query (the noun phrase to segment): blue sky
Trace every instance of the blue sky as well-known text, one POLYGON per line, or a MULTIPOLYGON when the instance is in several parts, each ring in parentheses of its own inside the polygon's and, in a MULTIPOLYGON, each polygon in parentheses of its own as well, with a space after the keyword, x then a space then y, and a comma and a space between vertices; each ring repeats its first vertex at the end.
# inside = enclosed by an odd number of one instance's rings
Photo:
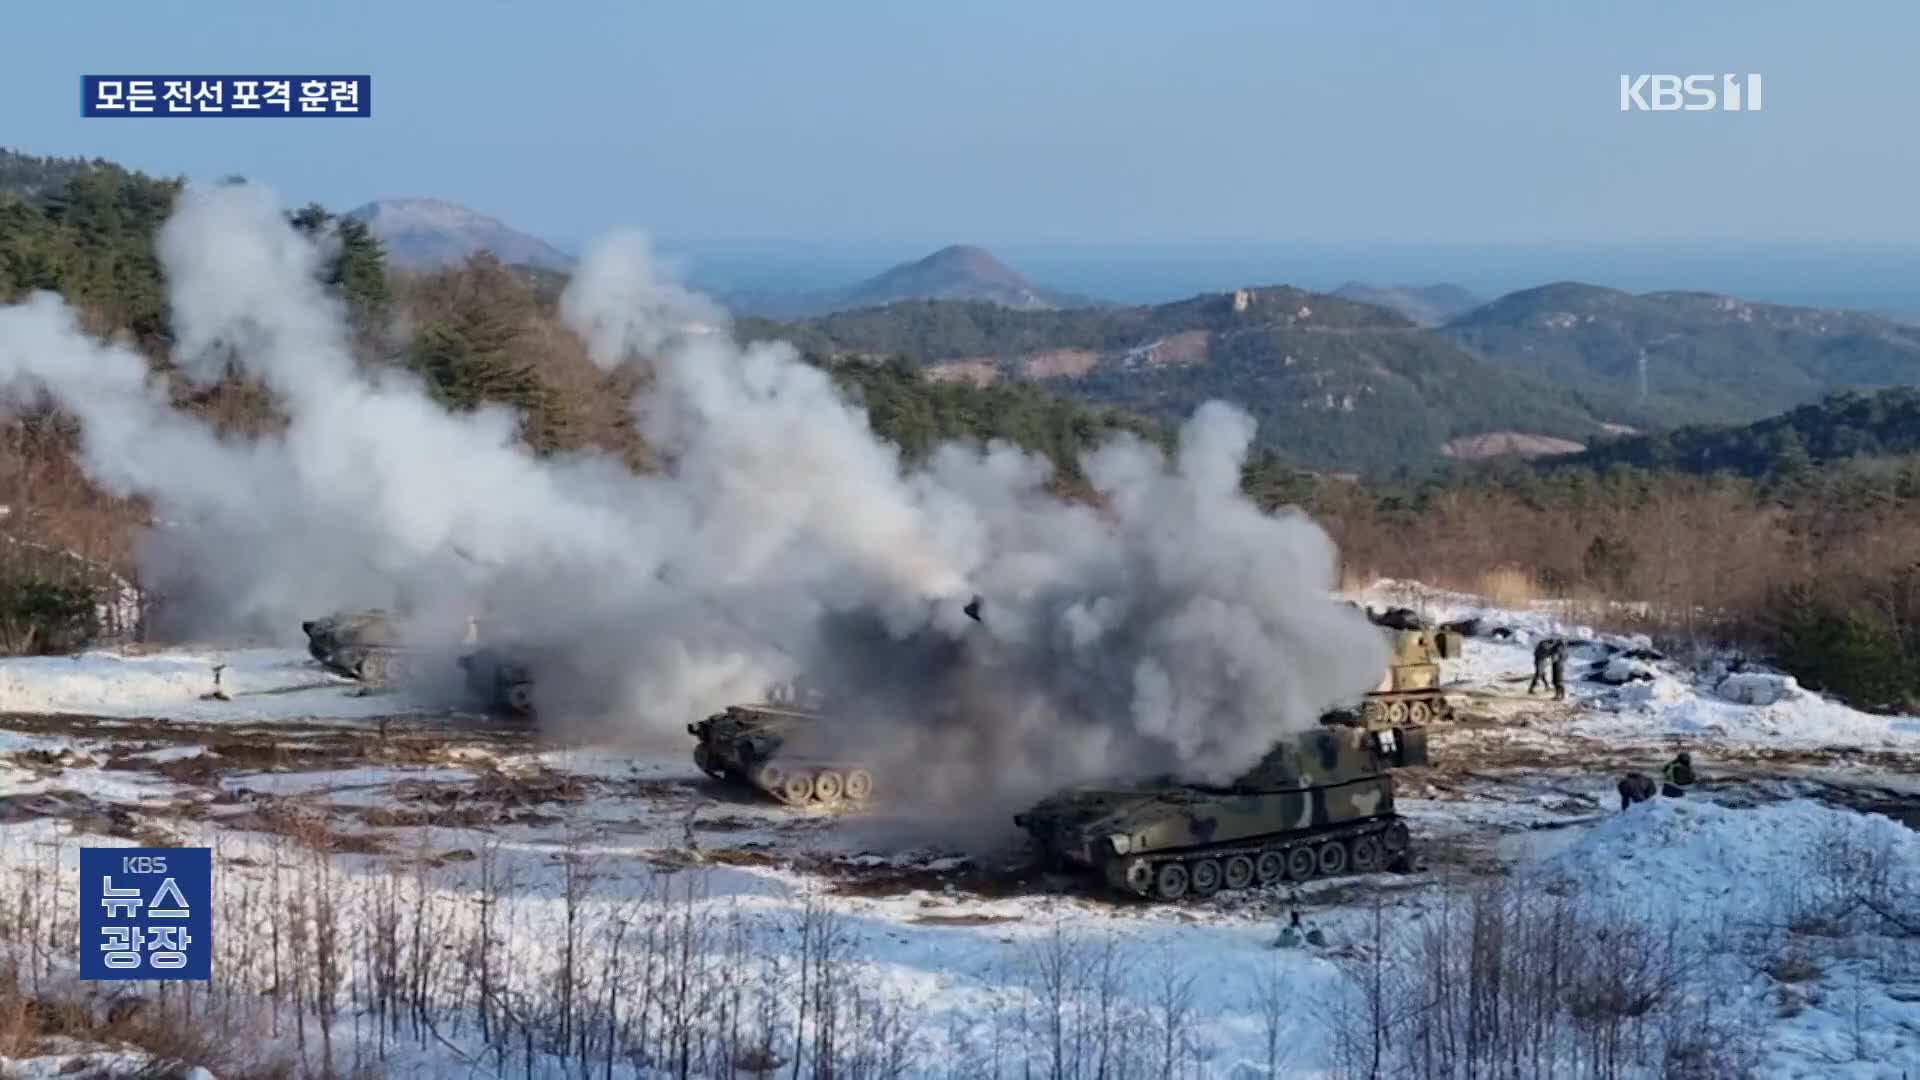
POLYGON ((148 170, 208 178, 235 171, 342 210, 379 196, 430 195, 455 200, 571 246, 613 225, 635 224, 715 267, 752 255, 852 268, 954 242, 976 242, 1065 272, 1115 259, 1263 264, 1279 252, 1411 274, 1514 252, 1719 251, 1717 266, 1739 269, 1751 248, 1920 250, 1920 215, 1913 212, 1920 78, 1910 63, 1920 17, 1917 3, 1426 3, 842 2, 698 4, 614 0, 337 2, 313 7, 219 0, 173 5, 99 1, 83 6, 35 3, 10 11, 0 142, 35 152, 101 154, 148 170), (83 120, 77 113, 81 74, 245 72, 371 73, 376 117, 362 121, 83 120), (1766 110, 1756 114, 1619 112, 1619 73, 1762 72, 1766 110))

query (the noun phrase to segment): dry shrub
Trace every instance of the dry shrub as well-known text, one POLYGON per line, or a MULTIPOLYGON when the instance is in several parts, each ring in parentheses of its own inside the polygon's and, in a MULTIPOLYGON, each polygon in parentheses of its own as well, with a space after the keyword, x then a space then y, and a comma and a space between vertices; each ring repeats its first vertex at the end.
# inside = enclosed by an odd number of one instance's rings
POLYGON ((263 1017, 224 1010, 214 1013, 192 1010, 181 996, 152 998, 126 992, 91 1000, 69 993, 33 992, 12 970, 0 972, 0 1058, 30 1057, 50 1050, 48 1040, 58 1039, 112 1049, 132 1048, 147 1053, 154 1061, 141 1075, 176 1075, 195 1065, 208 1068, 217 1075, 282 1080, 297 1074, 292 1057, 275 1049, 263 1017))
POLYGON ((1477 578, 1473 592, 1501 607, 1523 609, 1531 605, 1540 595, 1539 584, 1532 574, 1517 566, 1502 566, 1483 572, 1477 578))
POLYGON ((1752 492, 1695 478, 1657 475, 1633 491, 1597 491, 1557 501, 1494 488, 1466 488, 1437 492, 1417 501, 1383 499, 1365 490, 1339 488, 1320 493, 1314 513, 1338 542, 1344 563, 1390 577, 1458 588, 1515 608, 1551 596, 1564 620, 1607 631, 1647 633, 1666 649, 1680 656, 1729 646, 1776 663, 1811 685, 1869 709, 1920 708, 1920 623, 1920 520, 1898 503, 1861 507, 1816 496, 1790 507, 1759 499, 1752 492))
POLYGON ((1554 1076, 1612 1078, 1638 1074, 1706 1076, 1744 1074, 1755 1050, 1750 1021, 1712 968, 1713 956, 1701 927, 1608 908, 1577 891, 1548 888, 1545 882, 1510 879, 1466 889, 1411 924, 1387 918, 1384 902, 1376 900, 1371 938, 1343 951, 1339 959, 1347 989, 1326 1008, 1336 1076, 1554 1076))
POLYGON ((79 427, 69 416, 50 410, 27 412, 0 426, 0 508, 0 529, 13 540, 35 543, 122 575, 131 572, 133 528, 146 517, 138 501, 109 496, 90 481, 78 458, 79 427))
POLYGON ((1777 982, 1787 984, 1811 982, 1819 978, 1823 971, 1804 946, 1796 942, 1789 945, 1767 967, 1768 974, 1777 982))
POLYGON ((1380 576, 1369 571, 1364 572, 1350 565, 1342 569, 1340 589, 1347 594, 1357 593, 1366 589, 1379 579, 1380 576))
POLYGON ((383 840, 379 835, 344 832, 334 827, 325 813, 306 809, 287 802, 271 801, 263 803, 254 813, 230 819, 234 826, 284 837, 309 851, 328 854, 379 854, 385 851, 383 840))

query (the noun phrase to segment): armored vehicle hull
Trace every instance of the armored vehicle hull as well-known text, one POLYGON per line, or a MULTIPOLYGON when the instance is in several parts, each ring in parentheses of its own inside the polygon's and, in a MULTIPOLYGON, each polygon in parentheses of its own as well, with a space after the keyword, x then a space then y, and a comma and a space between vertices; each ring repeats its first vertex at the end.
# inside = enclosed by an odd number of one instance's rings
POLYGON ((1360 717, 1364 727, 1417 727, 1452 721, 1454 714, 1452 706, 1441 688, 1442 678, 1441 659, 1457 659, 1461 651, 1459 635, 1450 631, 1425 628, 1416 630, 1396 629, 1389 631, 1391 657, 1389 666, 1380 683, 1361 702, 1360 717))
POLYGON ((1096 874, 1117 891, 1164 902, 1281 882, 1372 872, 1404 864, 1410 855, 1411 833, 1394 809, 1391 768, 1426 763, 1426 732, 1417 728, 1369 730, 1334 728, 1294 735, 1278 743, 1261 763, 1232 785, 1216 788, 1168 785, 1112 790, 1079 790, 1062 793, 1014 817, 1044 852, 1071 867, 1096 874))
POLYGON ((373 609, 339 613, 301 623, 309 639, 309 654, 331 671, 378 687, 419 679, 434 663, 445 660, 445 654, 422 648, 410 634, 408 620, 395 612, 373 609))
POLYGON ((465 675, 465 681, 470 691, 487 703, 490 709, 516 717, 531 717, 534 713, 531 674, 526 665, 500 649, 484 648, 460 657, 458 663, 465 675))
POLYGON ((806 752, 807 736, 831 721, 816 710, 797 705, 768 703, 732 707, 687 727, 698 740, 693 753, 695 763, 710 776, 738 783, 792 806, 852 806, 865 803, 873 796, 874 776, 870 763, 806 752))

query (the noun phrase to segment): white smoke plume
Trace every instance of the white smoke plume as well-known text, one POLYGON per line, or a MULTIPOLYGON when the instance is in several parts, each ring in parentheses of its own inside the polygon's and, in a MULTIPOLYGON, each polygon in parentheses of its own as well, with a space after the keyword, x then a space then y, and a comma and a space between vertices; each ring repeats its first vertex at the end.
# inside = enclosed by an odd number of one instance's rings
POLYGON ((875 756, 931 801, 1029 798, 1066 782, 1167 773, 1222 783, 1248 767, 1280 732, 1311 726, 1324 708, 1369 690, 1386 663, 1384 640, 1361 614, 1332 600, 1336 557, 1325 533, 1299 513, 1261 513, 1237 489, 1254 424, 1236 407, 1209 403, 1183 426, 1174 460, 1130 437, 1105 445, 1083 463, 1103 505, 1071 505, 1046 492, 1050 464, 1009 446, 947 446, 911 467, 825 374, 779 343, 737 344, 718 308, 659 275, 643 236, 618 232, 591 250, 561 299, 561 313, 601 365, 645 364, 653 376, 633 405, 642 432, 667 466, 642 476, 600 457, 540 460, 515 441, 515 418, 502 410, 449 414, 414 379, 355 362, 342 309, 319 283, 320 254, 259 187, 190 191, 159 238, 183 370, 205 382, 235 362, 265 381, 291 421, 284 432, 249 442, 227 441, 171 405, 137 353, 88 340, 59 299, 42 295, 0 310, 0 388, 14 401, 44 391, 81 419, 88 470, 113 491, 149 497, 162 522, 143 546, 143 578, 169 593, 203 633, 267 632, 296 640, 299 621, 339 608, 406 605, 450 652, 467 615, 482 609, 527 650, 543 719, 690 749, 685 723, 803 672, 832 691, 840 713, 832 751, 875 756), (976 594, 985 599, 979 622, 960 610, 976 594))

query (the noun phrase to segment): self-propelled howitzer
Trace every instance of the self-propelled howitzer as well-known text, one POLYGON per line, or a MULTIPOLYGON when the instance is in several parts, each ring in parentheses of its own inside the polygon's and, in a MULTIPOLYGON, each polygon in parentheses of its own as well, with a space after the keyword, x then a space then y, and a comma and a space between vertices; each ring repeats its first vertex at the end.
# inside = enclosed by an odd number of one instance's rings
POLYGON ((1454 711, 1442 687, 1441 659, 1457 659, 1461 654, 1461 634, 1430 626, 1388 626, 1383 628, 1389 642, 1389 665, 1380 682, 1361 701, 1359 711, 1360 722, 1367 727, 1425 726, 1431 723, 1448 723, 1454 718, 1454 711))
POLYGON ((407 616, 383 608, 340 612, 301 623, 303 631, 309 638, 309 654, 330 671, 377 687, 420 678, 435 662, 448 662, 447 652, 429 647, 434 638, 407 616))
POLYGON ((1243 777, 1224 787, 1163 784, 1108 790, 1088 788, 1065 791, 1016 816, 1014 822, 1031 834, 1046 853, 1075 868, 1100 874, 1110 886, 1133 895, 1168 901, 1265 884, 1377 871, 1406 863, 1411 843, 1410 831, 1394 809, 1391 769, 1426 764, 1426 731, 1416 728, 1329 727, 1285 737, 1243 777))
POLYGON ((855 806, 866 803, 873 794, 874 778, 870 763, 843 755, 817 752, 809 747, 832 746, 832 741, 818 738, 822 729, 834 725, 834 720, 820 711, 816 702, 779 701, 731 707, 687 727, 698 740, 693 754, 696 765, 714 778, 744 784, 790 806, 855 806))

